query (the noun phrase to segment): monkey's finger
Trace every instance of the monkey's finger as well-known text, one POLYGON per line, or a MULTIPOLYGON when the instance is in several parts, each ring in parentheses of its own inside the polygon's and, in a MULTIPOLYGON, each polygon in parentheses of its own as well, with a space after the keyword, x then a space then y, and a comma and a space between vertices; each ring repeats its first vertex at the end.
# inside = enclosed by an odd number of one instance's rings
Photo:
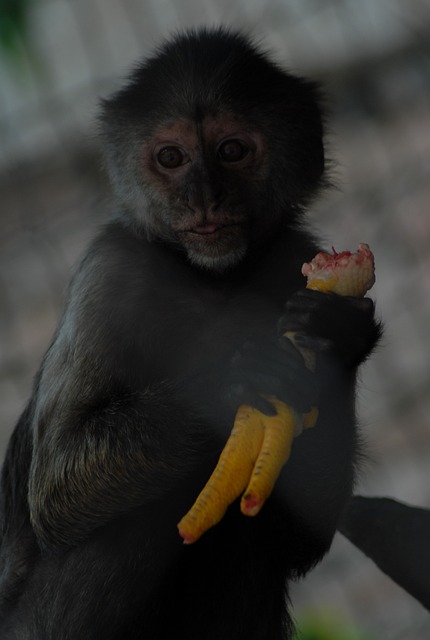
POLYGON ((276 410, 272 404, 253 389, 251 384, 241 382, 236 384, 231 385, 228 392, 228 399, 231 406, 243 406, 241 405, 252 407, 267 415, 276 415, 276 410))
POLYGON ((272 403, 259 394, 255 392, 249 399, 248 404, 256 410, 269 417, 276 415, 276 410, 272 403))
POLYGON ((245 375, 246 382, 247 394, 244 398, 244 402, 252 406, 267 415, 275 415, 276 411, 268 397, 275 397, 279 400, 291 406, 300 413, 307 413, 317 402, 319 394, 319 385, 316 377, 310 370, 306 379, 298 378, 289 378, 284 380, 261 373, 250 376, 245 375))
POLYGON ((295 380, 289 383, 285 383, 275 378, 262 374, 253 376, 246 383, 247 393, 243 397, 243 403, 253 407, 268 416, 276 416, 276 410, 269 398, 274 397, 283 402, 292 406, 298 411, 303 413, 309 410, 316 400, 317 396, 314 385, 304 385, 295 380))
POLYGON ((295 333, 295 345, 300 349, 306 349, 312 351, 316 353, 320 353, 329 351, 333 348, 333 344, 331 340, 327 338, 323 338, 315 336, 311 336, 306 334, 295 333))
POLYGON ((241 348, 236 357, 236 362, 240 363, 240 359, 244 359, 247 364, 253 361, 258 363, 263 361, 267 362, 280 363, 285 362, 288 353, 288 362, 295 361, 298 363, 303 363, 303 359, 300 353, 294 347, 291 343, 287 344, 279 340, 279 336, 275 338, 267 338, 254 342, 250 340, 244 343, 241 348))
MULTIPOLYGON (((261 362, 252 367, 242 368, 230 377, 230 383, 228 387, 226 396, 231 407, 241 404, 248 404, 269 415, 274 415, 273 407, 266 402, 259 400, 259 397, 272 395, 292 406, 298 411, 303 413, 310 410, 311 406, 316 403, 319 391, 318 381, 312 370, 305 365, 304 356, 300 354, 301 363, 277 363, 271 362, 269 367, 259 369, 257 365, 261 366, 261 362)), ((283 338, 284 343, 290 343, 292 349, 297 350, 288 338, 283 338)))

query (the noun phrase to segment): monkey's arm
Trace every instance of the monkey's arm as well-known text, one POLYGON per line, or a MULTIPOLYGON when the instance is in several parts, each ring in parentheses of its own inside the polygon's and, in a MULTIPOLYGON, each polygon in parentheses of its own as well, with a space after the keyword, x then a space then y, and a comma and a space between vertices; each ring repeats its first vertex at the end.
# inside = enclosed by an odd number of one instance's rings
POLYGON ((191 459, 196 456, 196 444, 198 437, 197 419, 194 425, 188 406, 183 406, 179 400, 181 393, 172 385, 147 386, 142 392, 130 392, 96 409, 80 406, 79 400, 71 398, 61 411, 53 411, 49 420, 42 412, 41 419, 44 423, 44 433, 38 433, 34 447, 30 475, 28 499, 32 524, 39 542, 43 546, 71 545, 86 537, 93 529, 110 521, 120 514, 160 498, 187 474, 191 459), (167 431, 166 425, 172 426, 172 414, 178 416, 187 415, 187 422, 178 420, 174 428, 167 431))
MULTIPOLYGON (((271 492, 283 466, 289 458, 293 438, 305 428, 312 427, 316 424, 318 413, 315 406, 309 414, 303 415, 274 398, 268 398, 276 408, 276 416, 267 416, 256 409, 245 405, 239 408, 232 433, 223 451, 212 475, 191 509, 178 524, 180 534, 186 543, 193 543, 209 528, 221 520, 228 506, 242 494, 241 509, 245 515, 256 515, 271 492)), ((362 297, 374 282, 374 258, 366 245, 360 245, 357 254, 345 252, 331 256, 321 253, 308 265, 304 265, 303 274, 308 276, 308 288, 320 292, 362 297)), ((308 368, 315 370, 315 355, 307 346, 306 335, 302 347, 295 340, 295 331, 285 331, 284 336, 292 341, 302 353, 308 368)))
POLYGON ((65 316, 55 339, 43 362, 37 381, 30 426, 33 442, 28 498, 31 521, 40 544, 50 546, 74 544, 95 528, 134 508, 157 499, 188 474, 193 458, 197 460, 202 419, 188 397, 185 402, 181 384, 156 373, 155 348, 150 348, 154 338, 152 318, 145 319, 145 304, 139 296, 146 283, 136 283, 139 270, 128 263, 126 279, 123 272, 126 264, 100 265, 97 257, 86 261, 75 279, 65 316))

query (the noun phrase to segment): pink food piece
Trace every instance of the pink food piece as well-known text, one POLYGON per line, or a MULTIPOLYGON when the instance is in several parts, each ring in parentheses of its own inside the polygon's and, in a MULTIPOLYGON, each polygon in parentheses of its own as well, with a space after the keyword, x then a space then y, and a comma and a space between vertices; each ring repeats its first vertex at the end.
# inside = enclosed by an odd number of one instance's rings
POLYGON ((375 281, 374 266, 374 256, 367 244, 361 243, 356 252, 344 251, 338 254, 333 248, 333 254, 319 252, 310 263, 305 263, 302 268, 302 274, 308 278, 307 288, 323 291, 330 291, 342 295, 361 297, 372 287, 375 281))

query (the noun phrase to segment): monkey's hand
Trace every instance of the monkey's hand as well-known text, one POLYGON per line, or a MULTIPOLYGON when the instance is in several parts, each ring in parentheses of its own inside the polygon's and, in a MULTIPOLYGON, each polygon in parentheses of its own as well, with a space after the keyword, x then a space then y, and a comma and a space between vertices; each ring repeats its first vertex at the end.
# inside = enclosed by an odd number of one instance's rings
POLYGON ((333 356, 336 361, 348 369, 354 368, 363 362, 370 353, 377 341, 380 333, 380 326, 375 320, 374 302, 369 298, 359 298, 331 293, 322 293, 316 290, 305 289, 297 292, 290 297, 285 306, 285 315, 279 320, 278 329, 280 335, 289 336, 294 335, 294 343, 299 350, 307 349, 314 353, 321 353, 333 356))
POLYGON ((230 363, 224 379, 222 395, 234 411, 241 405, 249 405, 271 417, 277 413, 272 401, 267 400, 267 396, 275 397, 279 400, 292 406, 296 411, 303 413, 308 412, 317 399, 317 388, 315 376, 308 366, 301 352, 293 345, 292 341, 282 336, 274 339, 247 339, 235 353, 230 363))
MULTIPOLYGON (((265 397, 275 407, 276 415, 271 417, 245 404, 239 407, 233 429, 213 474, 191 509, 178 525, 180 534, 186 543, 193 543, 208 529, 222 518, 227 508, 246 488, 241 500, 241 511, 246 515, 256 515, 270 494, 282 468, 288 459, 293 438, 304 428, 315 426, 317 419, 317 411, 315 407, 307 414, 299 414, 284 403, 273 397, 265 397)), ((355 255, 348 252, 328 254, 319 253, 312 262, 303 266, 302 273, 308 277, 308 288, 325 293, 333 292, 341 295, 363 296, 374 283, 374 263, 373 256, 367 245, 360 245, 355 255)), ((285 336, 296 344, 310 369, 315 369, 315 349, 338 347, 344 338, 338 340, 337 333, 340 327, 324 336, 318 331, 306 339, 305 334, 301 334, 302 346, 296 330, 312 330, 311 318, 320 316, 315 311, 315 301, 321 297, 313 295, 301 299, 311 302, 306 312, 301 306, 298 313, 293 314, 294 327, 281 326, 286 330, 285 336)), ((379 333, 373 318, 373 308, 366 302, 362 305, 346 299, 343 310, 348 309, 354 316, 358 309, 361 317, 371 317, 371 321, 365 321, 379 333)), ((355 348, 353 360, 362 359, 363 355, 360 345, 355 348)), ((343 323, 348 320, 343 317, 339 322, 343 323)), ((336 298, 330 296, 332 305, 336 298)), ((330 314, 328 325, 333 320, 330 314)), ((322 322, 318 318, 317 327, 322 322)))
MULTIPOLYGON (((181 536, 187 544, 194 542, 208 529, 221 520, 228 506, 245 491, 252 475, 259 474, 260 467, 262 471, 259 484, 260 492, 264 490, 264 499, 269 496, 282 466, 288 457, 296 426, 302 423, 301 416, 308 413, 316 402, 317 392, 316 377, 306 364, 304 357, 288 338, 281 337, 277 339, 247 339, 235 353, 229 365, 223 385, 223 396, 232 408, 237 411, 234 426, 213 473, 191 509, 178 525, 181 536), (264 459, 268 452, 271 458, 264 459)), ((252 507, 251 502, 254 497, 245 495, 242 500, 247 503, 248 512, 252 507)))
POLYGON ((303 264, 302 272, 308 279, 307 288, 293 295, 286 304, 286 313, 280 321, 278 328, 281 335, 294 336, 294 342, 299 349, 306 349, 315 352, 325 352, 334 356, 336 360, 348 368, 356 367, 367 357, 379 338, 381 329, 374 316, 374 303, 370 298, 362 298, 375 282, 374 269, 374 258, 367 244, 360 244, 357 253, 348 252, 336 253, 333 248, 333 255, 320 252, 310 263, 303 264))

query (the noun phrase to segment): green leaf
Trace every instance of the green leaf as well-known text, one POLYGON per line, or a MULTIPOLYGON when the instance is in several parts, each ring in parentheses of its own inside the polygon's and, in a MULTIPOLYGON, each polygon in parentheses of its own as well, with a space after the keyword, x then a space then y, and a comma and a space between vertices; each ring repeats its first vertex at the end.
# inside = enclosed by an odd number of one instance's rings
POLYGON ((299 622, 294 640, 372 640, 368 635, 343 621, 334 615, 314 613, 302 618, 299 622))

